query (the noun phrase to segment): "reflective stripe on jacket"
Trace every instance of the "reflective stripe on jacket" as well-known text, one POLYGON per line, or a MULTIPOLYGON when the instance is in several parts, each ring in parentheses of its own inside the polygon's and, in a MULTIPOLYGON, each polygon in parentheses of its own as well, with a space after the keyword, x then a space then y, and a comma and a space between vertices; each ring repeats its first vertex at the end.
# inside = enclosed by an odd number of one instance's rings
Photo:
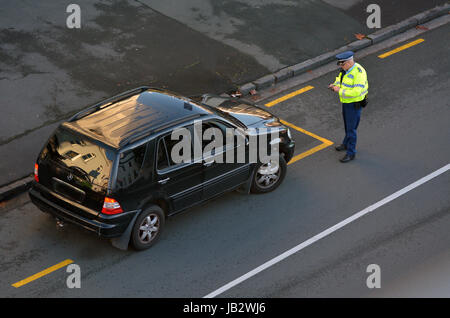
POLYGON ((359 64, 355 63, 353 67, 344 75, 341 84, 340 77, 340 73, 336 78, 334 85, 341 87, 341 89, 339 92, 340 101, 343 103, 348 103, 357 102, 363 100, 367 94, 369 89, 367 78, 367 74, 364 68, 359 64))

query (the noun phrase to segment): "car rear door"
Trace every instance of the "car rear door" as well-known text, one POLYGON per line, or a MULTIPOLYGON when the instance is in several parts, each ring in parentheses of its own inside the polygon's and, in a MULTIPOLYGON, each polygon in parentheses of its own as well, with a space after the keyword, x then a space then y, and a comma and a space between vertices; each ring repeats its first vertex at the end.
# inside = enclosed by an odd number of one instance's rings
POLYGON ((203 183, 203 167, 201 161, 195 162, 192 159, 187 162, 175 162, 172 153, 173 148, 179 141, 171 139, 171 133, 159 137, 157 141, 156 158, 156 176, 157 186, 160 192, 164 193, 169 198, 174 212, 180 211, 202 201, 203 183))

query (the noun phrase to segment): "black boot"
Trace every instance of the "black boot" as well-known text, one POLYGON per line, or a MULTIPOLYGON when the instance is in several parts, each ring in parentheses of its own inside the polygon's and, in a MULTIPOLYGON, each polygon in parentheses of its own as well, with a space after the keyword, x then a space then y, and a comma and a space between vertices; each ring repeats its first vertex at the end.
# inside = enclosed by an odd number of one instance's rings
POLYGON ((340 159, 340 162, 345 163, 355 159, 355 155, 350 155, 346 154, 343 158, 340 159))
POLYGON ((338 151, 342 151, 347 149, 347 147, 343 144, 340 145, 335 147, 336 150, 338 151))

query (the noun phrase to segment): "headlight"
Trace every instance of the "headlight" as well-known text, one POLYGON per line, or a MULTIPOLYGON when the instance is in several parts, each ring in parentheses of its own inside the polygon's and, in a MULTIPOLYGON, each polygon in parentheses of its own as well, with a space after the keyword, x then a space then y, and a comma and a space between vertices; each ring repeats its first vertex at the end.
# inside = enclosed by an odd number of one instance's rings
POLYGON ((289 128, 287 128, 287 134, 290 139, 292 139, 291 133, 289 128))

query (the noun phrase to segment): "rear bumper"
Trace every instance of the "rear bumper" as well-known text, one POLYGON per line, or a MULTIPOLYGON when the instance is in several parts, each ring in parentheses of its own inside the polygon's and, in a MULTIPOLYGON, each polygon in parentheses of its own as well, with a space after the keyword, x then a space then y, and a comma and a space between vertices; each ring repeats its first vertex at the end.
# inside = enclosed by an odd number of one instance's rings
POLYGON ((119 237, 124 233, 135 214, 140 211, 132 211, 126 212, 116 215, 104 215, 99 213, 93 220, 79 215, 67 209, 48 199, 41 194, 39 189, 34 185, 29 191, 29 195, 32 202, 42 211, 48 213, 61 220, 81 227, 95 233, 100 237, 109 238, 119 237))

